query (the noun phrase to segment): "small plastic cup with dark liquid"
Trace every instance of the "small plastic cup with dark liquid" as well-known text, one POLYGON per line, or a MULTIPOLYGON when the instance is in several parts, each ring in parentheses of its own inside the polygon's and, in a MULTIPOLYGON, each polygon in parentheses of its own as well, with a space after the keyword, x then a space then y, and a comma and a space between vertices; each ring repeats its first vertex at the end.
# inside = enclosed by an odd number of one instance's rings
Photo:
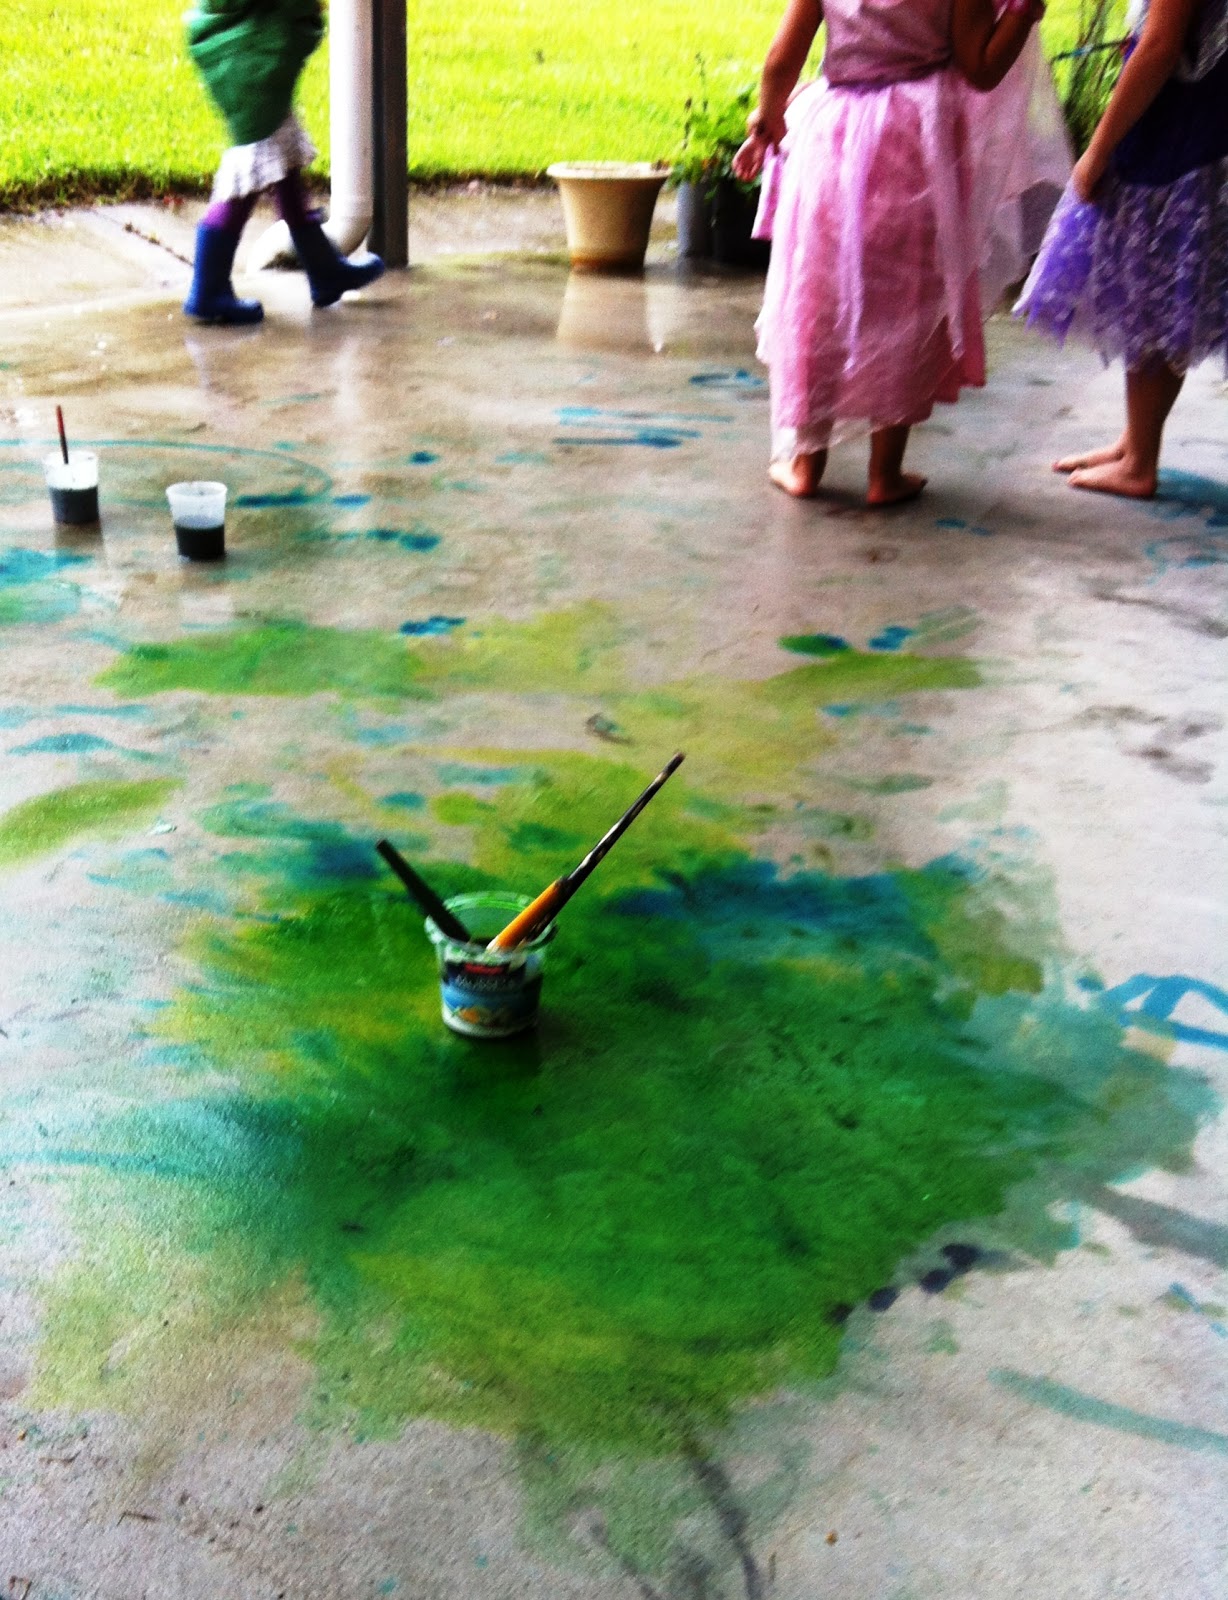
POLYGON ((194 561, 213 561, 223 559, 225 552, 224 531, 227 490, 225 483, 209 481, 191 481, 170 485, 166 492, 174 525, 178 549, 181 556, 194 561))
POLYGON ((42 461, 55 524, 63 526, 87 526, 99 522, 98 491, 98 458, 93 452, 72 450, 66 463, 61 452, 49 453, 42 461))

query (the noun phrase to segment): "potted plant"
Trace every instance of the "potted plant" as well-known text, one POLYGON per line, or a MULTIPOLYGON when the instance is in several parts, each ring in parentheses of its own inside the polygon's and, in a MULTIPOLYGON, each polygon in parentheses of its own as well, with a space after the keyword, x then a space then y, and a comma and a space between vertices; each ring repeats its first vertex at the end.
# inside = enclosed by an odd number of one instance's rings
POLYGON ((677 212, 679 254, 688 258, 711 257, 726 264, 765 267, 770 248, 767 241, 752 240, 751 234, 758 201, 758 184, 742 184, 732 173, 733 158, 745 137, 747 117, 754 103, 755 87, 749 85, 715 106, 710 98, 703 58, 697 57, 699 92, 686 101, 683 137, 670 174, 678 189, 677 212))
POLYGON ((596 162, 557 162, 546 169, 560 190, 571 266, 578 271, 613 272, 638 272, 643 268, 657 195, 669 176, 668 169, 648 163, 596 162))

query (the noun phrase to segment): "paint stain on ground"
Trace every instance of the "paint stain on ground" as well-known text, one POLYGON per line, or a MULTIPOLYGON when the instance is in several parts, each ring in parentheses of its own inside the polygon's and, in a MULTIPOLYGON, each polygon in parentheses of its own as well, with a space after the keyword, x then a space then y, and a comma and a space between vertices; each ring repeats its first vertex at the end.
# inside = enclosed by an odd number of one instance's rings
MULTIPOLYGON (((782 648, 798 654, 821 657, 830 657, 850 650, 850 645, 843 637, 828 633, 815 633, 803 635, 794 635, 782 637, 779 642, 782 648)), ((872 648, 879 648, 871 641, 872 648)))
MULTIPOLYGON (((1023 915, 998 880, 957 859, 851 878, 780 868, 750 851, 766 827, 858 835, 840 814, 797 811, 798 764, 842 737, 815 716, 831 700, 882 707, 911 692, 968 689, 981 680, 967 658, 845 649, 753 683, 695 677, 642 689, 629 682, 627 630, 617 612, 591 604, 523 625, 488 619, 413 640, 274 622, 129 650, 103 679, 134 698, 169 690, 403 698, 536 693, 570 696, 576 729, 595 701, 639 751, 685 746, 689 763, 573 904, 549 957, 541 1035, 479 1047, 445 1034, 421 917, 374 859, 372 839, 327 817, 304 817, 260 789, 228 792, 200 818, 220 844, 202 888, 236 911, 202 920, 186 951, 196 975, 153 1020, 152 1054, 181 1064, 152 1097, 143 1076, 123 1112, 84 1124, 68 1099, 59 1122, 44 1107, 35 1160, 78 1178, 80 1255, 49 1281, 36 1403, 141 1412, 160 1394, 175 1406, 197 1365, 291 1302, 302 1309, 292 1341, 316 1371, 309 1417, 320 1427, 391 1436, 415 1415, 491 1428, 514 1438, 529 1500, 567 1542, 575 1506, 601 1503, 610 1548, 636 1572, 660 1567, 672 1528, 715 1494, 698 1442, 743 1416, 747 1399, 832 1372, 850 1307, 893 1301, 901 1262, 938 1233, 975 1222, 975 1238, 1045 1256, 1077 1240, 1051 1207, 1153 1164, 1180 1167, 1213 1101, 1202 1080, 1124 1047, 1121 1019, 1060 981, 1061 942, 1050 917, 1023 915), (616 1461, 649 1477, 613 1480, 616 1461)), ((411 851, 441 894, 492 885, 533 893, 566 870, 651 776, 628 753, 433 749, 416 785, 411 851)))
MULTIPOLYGON (((248 845, 243 875, 269 919, 205 926, 192 948, 201 976, 158 1020, 158 1039, 214 1068, 225 1087, 203 1092, 189 1079, 171 1105, 142 1105, 89 1137, 98 1162, 144 1157, 147 1175, 123 1179, 132 1249, 107 1236, 52 1287, 40 1393, 66 1404, 138 1405, 155 1348, 173 1363, 180 1338, 200 1338, 190 1306, 175 1306, 171 1333, 145 1326, 151 1288, 145 1230, 193 1257, 199 1313, 217 1325, 292 1281, 307 1283, 318 1314, 316 1416, 382 1434, 421 1414, 597 1451, 672 1454, 728 1419, 740 1399, 833 1368, 840 1338, 836 1308, 874 1298, 901 1258, 946 1224, 981 1217, 1054 1247, 1063 1237, 1045 1209, 1066 1182, 1109 1179, 1143 1160, 1182 1162, 1206 1102, 1192 1079, 1124 1049, 1112 1020, 1042 992, 1039 960, 1018 948, 974 871, 957 861, 850 881, 803 873, 785 878, 679 808, 657 815, 651 848, 611 858, 604 888, 576 901, 551 957, 542 1037, 479 1049, 440 1030, 436 976, 413 909, 374 875, 369 843, 258 800, 214 808, 206 825, 248 845), (668 887, 653 887, 651 858, 678 864, 668 887), (306 853, 288 863, 285 837, 306 853)), ((476 833, 473 865, 432 864, 442 893, 493 882, 536 888, 576 837, 594 833, 635 775, 577 756, 549 773, 570 830, 523 827, 524 795, 500 786, 466 817, 476 833)))
POLYGON ((465 618, 434 614, 427 618, 420 620, 409 620, 401 624, 398 631, 405 636, 418 637, 444 635, 464 625, 465 618))
POLYGON ((73 614, 79 609, 80 595, 78 587, 61 576, 66 570, 88 562, 90 557, 68 552, 47 553, 16 547, 0 550, 0 626, 22 623, 53 623, 73 614))
POLYGON ((998 1368, 990 1373, 991 1382, 1022 1399, 1069 1419, 1179 1448, 1228 1455, 1228 1435, 1188 1425, 1176 1420, 1158 1417, 1107 1401, 1072 1387, 1041 1377, 1034 1377, 1010 1369, 998 1368))
POLYGON ((441 542, 440 535, 418 526, 407 530, 383 527, 366 530, 365 538, 378 543, 395 546, 412 553, 426 553, 436 548, 441 542))
POLYGON ((418 662, 409 649, 394 636, 368 631, 343 631, 285 621, 203 635, 166 644, 136 645, 97 681, 128 699, 180 689, 206 693, 302 696, 331 691, 355 698, 421 697, 418 662))
POLYGON ((94 754, 104 752, 113 752, 135 760, 148 761, 157 759, 149 754, 128 749, 99 736, 79 731, 44 736, 26 744, 14 747, 11 753, 17 755, 44 754, 94 754))
POLYGON ((33 798, 0 815, 0 867, 9 866, 53 851, 76 837, 97 833, 118 832, 158 807, 178 785, 171 780, 157 780, 142 782, 87 782, 53 791, 33 798))

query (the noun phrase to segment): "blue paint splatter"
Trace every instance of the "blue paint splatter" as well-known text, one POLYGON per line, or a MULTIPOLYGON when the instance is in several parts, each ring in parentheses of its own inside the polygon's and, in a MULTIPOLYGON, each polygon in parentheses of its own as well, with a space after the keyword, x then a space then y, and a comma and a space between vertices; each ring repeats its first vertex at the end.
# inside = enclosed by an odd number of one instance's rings
POLYGON ((917 630, 913 628, 899 625, 890 625, 869 640, 869 648, 881 651, 898 651, 906 640, 914 635, 917 630))
POLYGON ((139 703, 116 706, 95 706, 83 704, 61 704, 54 707, 56 713, 62 715, 90 715, 111 718, 141 718, 149 713, 150 706, 139 703))
POLYGON ((1155 566, 1160 576, 1172 569, 1199 569, 1228 563, 1228 536, 1211 532, 1199 532, 1154 541, 1145 546, 1145 553, 1155 566))
POLYGON ((969 532, 974 535, 980 537, 992 537, 994 532, 990 529, 979 525, 974 525, 969 528, 969 532))
POLYGON ((1083 979, 1080 986, 1096 995, 1096 1003, 1124 1027, 1141 1026, 1175 1040, 1228 1050, 1228 1033, 1188 1025, 1173 1019, 1173 1012, 1187 995, 1199 996, 1228 1018, 1228 993, 1208 983, 1182 975, 1162 977, 1139 973, 1111 989, 1100 988, 1095 979, 1083 979))
POLYGON ((935 526, 944 530, 962 530, 967 528, 968 524, 962 519, 951 517, 946 518, 936 519, 935 526))
POLYGON ((332 504, 337 507, 358 509, 368 505, 372 498, 369 494, 361 493, 345 493, 332 497, 332 504))
POLYGON ((390 528, 376 528, 367 530, 365 535, 367 539, 388 544, 395 544, 406 550, 417 553, 427 552, 437 547, 440 542, 440 536, 419 527, 408 530, 402 530, 390 528))
POLYGON ((93 558, 82 554, 65 552, 44 552, 14 547, 0 554, 0 586, 9 587, 24 586, 56 578, 63 568, 86 563, 93 558))
POLYGON ((444 635, 464 624, 465 618, 440 615, 433 615, 425 620, 409 620, 401 624, 398 631, 403 635, 416 636, 431 636, 444 635))
POLYGON ((1072 1420, 1108 1427, 1117 1431, 1161 1443, 1194 1450, 1206 1450, 1228 1456, 1228 1436, 1144 1413, 1105 1401, 1068 1386, 1008 1369, 993 1369, 989 1374, 990 1381, 1024 1399, 1072 1420))
POLYGON ((542 452, 517 450, 505 453, 495 458, 495 465, 545 465, 549 463, 549 457, 542 452))
POLYGON ((1180 1283, 1175 1282, 1170 1285, 1169 1294, 1188 1308, 1200 1315, 1207 1318, 1209 1328, 1219 1337, 1228 1339, 1228 1326, 1219 1321, 1210 1319, 1203 1307, 1191 1293, 1180 1283))
POLYGON ((237 507, 245 509, 272 509, 296 507, 311 504, 317 497, 299 488, 283 493, 241 494, 235 497, 234 503, 237 507))
POLYGON ((1228 527, 1228 484, 1199 475, 1166 469, 1160 472, 1157 494, 1148 506, 1154 516, 1168 517, 1209 513, 1209 526, 1228 527))
POLYGON ((14 706, 13 708, 0 708, 0 729, 20 727, 32 719, 32 714, 14 706))
POLYGON ((731 372, 727 371, 704 372, 692 375, 689 381, 693 386, 711 389, 745 390, 754 391, 764 389, 765 379, 740 368, 731 372))
POLYGON ((385 806, 414 811, 421 810, 425 807, 425 798, 421 794, 411 791, 396 791, 382 797, 380 803, 385 806))
POLYGON ((640 447, 662 450, 678 448, 685 440, 701 437, 696 430, 681 430, 667 431, 642 428, 624 435, 591 435, 578 437, 556 436, 552 442, 558 447, 640 447))
POLYGON ((114 751, 143 760, 155 759, 150 756, 125 750, 106 739, 84 732, 73 732, 45 736, 30 743, 14 748, 11 753, 19 755, 38 754, 85 754, 100 751, 114 751))
POLYGON ((404 458, 405 464, 412 465, 427 465, 436 462, 439 458, 437 454, 424 448, 414 451, 404 458))

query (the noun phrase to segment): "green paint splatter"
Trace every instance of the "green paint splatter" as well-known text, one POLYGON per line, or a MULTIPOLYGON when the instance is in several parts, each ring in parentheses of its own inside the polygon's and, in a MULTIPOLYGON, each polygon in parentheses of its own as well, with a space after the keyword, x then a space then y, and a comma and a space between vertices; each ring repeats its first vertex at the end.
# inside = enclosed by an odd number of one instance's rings
POLYGON ((779 641, 781 647, 791 652, 810 656, 827 657, 840 654, 849 651, 851 647, 845 639, 840 636, 826 633, 816 633, 805 635, 794 635, 782 637, 779 641))
POLYGON ((248 629, 230 630, 169 643, 137 645, 96 680, 125 698, 137 698, 173 690, 236 695, 307 696, 328 691, 355 698, 424 697, 427 692, 419 681, 421 670, 416 654, 395 636, 361 630, 347 631, 278 620, 248 629))
POLYGON ((846 787, 862 792, 886 796, 922 790, 931 787, 934 780, 926 776, 909 773, 895 773, 867 779, 846 778, 842 780, 846 787))
POLYGON ((42 794, 0 815, 0 868, 52 851, 79 835, 121 831, 129 822, 155 809, 179 785, 170 779, 139 782, 87 782, 42 794))
MULTIPOLYGON (((172 1369, 177 1346, 302 1282, 318 1313, 316 1417, 383 1433, 422 1413, 583 1452, 685 1457, 748 1396, 833 1370, 841 1337, 835 1308, 861 1300, 943 1225, 996 1216, 1015 1236, 1045 1234, 1047 1206, 1066 1184, 1105 1181, 1143 1160, 1181 1162, 1207 1100, 1184 1075, 1122 1048, 1112 1020, 1041 995, 1035 956, 1015 947, 978 874, 953 862, 848 881, 811 873, 782 879, 665 791, 651 828, 573 903, 548 965, 546 1020, 540 1038, 475 1048, 440 1029, 436 980, 415 911, 381 881, 320 855, 314 879, 287 872, 280 850, 253 858, 266 880, 259 919, 205 926, 193 947, 202 977, 164 1016, 161 1038, 224 1072, 227 1087, 140 1109, 89 1138, 96 1180, 120 1171, 133 1248, 119 1248, 117 1218, 51 1290, 40 1394, 47 1402, 142 1404, 157 1351, 172 1369), (168 1255, 198 1319, 162 1329, 168 1255)), ((442 892, 490 881, 546 882, 570 848, 553 836, 614 812, 633 773, 585 758, 534 756, 535 779, 469 802, 475 866, 431 864, 442 892), (545 820, 543 833, 524 838, 526 815, 545 820)), ((307 827, 305 843, 337 847, 307 827)))
POLYGON ((994 1369, 989 1375, 992 1382, 1025 1400, 1073 1420, 1111 1428, 1119 1432, 1184 1449, 1208 1451, 1228 1456, 1228 1436, 1104 1401, 1077 1389, 1046 1379, 1031 1376, 1009 1369, 994 1369))

